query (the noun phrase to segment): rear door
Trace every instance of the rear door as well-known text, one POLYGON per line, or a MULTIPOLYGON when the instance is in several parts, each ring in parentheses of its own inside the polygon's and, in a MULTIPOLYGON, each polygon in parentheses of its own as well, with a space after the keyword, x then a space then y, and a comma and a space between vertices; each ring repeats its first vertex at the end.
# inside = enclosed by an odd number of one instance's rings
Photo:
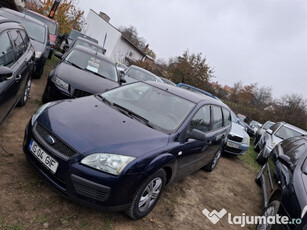
MULTIPOLYGON (((12 78, 0 83, 0 124, 12 108, 14 105, 15 100, 16 96, 16 91, 14 87, 14 81, 15 83, 14 75, 12 78)), ((5 66, 14 69, 16 64, 15 62, 16 58, 15 56, 13 44, 12 44, 8 34, 8 31, 5 31, 0 34, 0 66, 5 66)))

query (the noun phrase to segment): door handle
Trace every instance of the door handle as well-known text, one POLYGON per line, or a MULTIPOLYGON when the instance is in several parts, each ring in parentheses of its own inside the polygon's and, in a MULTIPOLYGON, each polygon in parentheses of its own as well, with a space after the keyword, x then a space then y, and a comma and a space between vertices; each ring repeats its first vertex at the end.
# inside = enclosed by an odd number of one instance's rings
POLYGON ((212 141, 210 140, 206 140, 208 141, 205 141, 206 146, 207 145, 211 145, 212 141))
POLYGON ((18 74, 16 77, 15 81, 16 79, 16 81, 21 79, 22 76, 20 75, 22 74, 18 74))
POLYGON ((31 65, 34 63, 33 60, 31 60, 27 61, 28 64, 31 65))

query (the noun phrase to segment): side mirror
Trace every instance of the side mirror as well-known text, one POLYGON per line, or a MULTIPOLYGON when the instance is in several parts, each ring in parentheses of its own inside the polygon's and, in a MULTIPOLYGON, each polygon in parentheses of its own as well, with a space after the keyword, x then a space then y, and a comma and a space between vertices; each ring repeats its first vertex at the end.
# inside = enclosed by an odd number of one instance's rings
POLYGON ((207 139, 207 135, 203 132, 196 129, 191 129, 193 130, 188 133, 188 138, 197 139, 195 140, 205 141, 207 139))
POLYGON ((62 53, 57 52, 53 55, 56 57, 60 59, 62 59, 63 55, 62 53))
POLYGON ((13 72, 10 68, 3 66, 1 66, 0 69, 0 82, 6 81, 7 80, 11 78, 12 78, 13 74, 13 72))
POLYGON ((293 169, 293 165, 289 156, 285 155, 279 155, 278 158, 281 163, 291 170, 293 169))
POLYGON ((125 75, 125 72, 122 70, 120 70, 120 74, 125 75))
POLYGON ((267 129, 266 132, 271 135, 272 135, 273 131, 271 129, 267 129))
POLYGON ((120 76, 119 79, 119 83, 121 84, 126 83, 126 79, 122 76, 120 76))

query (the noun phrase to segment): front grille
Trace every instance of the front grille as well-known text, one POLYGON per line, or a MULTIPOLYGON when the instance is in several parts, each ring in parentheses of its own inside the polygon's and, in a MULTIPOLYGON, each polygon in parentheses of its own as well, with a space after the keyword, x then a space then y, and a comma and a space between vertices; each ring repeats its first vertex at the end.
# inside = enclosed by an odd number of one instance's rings
POLYGON ((89 198, 91 198, 100 201, 104 201, 108 199, 110 192, 110 188, 93 182, 89 181, 85 179, 72 174, 71 177, 73 184, 73 186, 75 190, 77 193, 89 198))
POLYGON ((74 92, 73 96, 76 97, 83 97, 88 96, 93 94, 91 93, 89 93, 85 91, 79 89, 75 89, 74 92))
POLYGON ((243 138, 236 136, 228 135, 228 139, 236 142, 242 142, 243 138))
POLYGON ((237 153, 238 154, 242 152, 242 150, 234 148, 227 146, 224 148, 224 151, 228 152, 237 153))
POLYGON ((69 158, 76 154, 76 151, 74 150, 58 138, 52 133, 44 127, 42 125, 38 124, 37 125, 36 130, 40 137, 43 139, 48 135, 52 136, 54 138, 55 142, 54 144, 49 146, 50 147, 56 150, 67 157, 69 157, 69 158))

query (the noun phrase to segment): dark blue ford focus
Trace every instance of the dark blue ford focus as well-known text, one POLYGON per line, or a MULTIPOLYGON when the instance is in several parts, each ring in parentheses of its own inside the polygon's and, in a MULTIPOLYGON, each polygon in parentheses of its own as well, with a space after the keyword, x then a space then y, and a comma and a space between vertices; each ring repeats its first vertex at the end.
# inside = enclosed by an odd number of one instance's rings
POLYGON ((201 168, 212 171, 216 166, 231 125, 229 108, 221 102, 203 95, 199 95, 177 87, 155 82, 137 82, 111 90, 102 94, 71 100, 66 100, 49 103, 42 106, 33 116, 26 129, 23 148, 28 160, 43 178, 57 190, 75 201, 110 210, 124 210, 131 218, 136 219, 146 216, 153 208, 157 202, 165 185, 173 181, 189 174, 201 168))

